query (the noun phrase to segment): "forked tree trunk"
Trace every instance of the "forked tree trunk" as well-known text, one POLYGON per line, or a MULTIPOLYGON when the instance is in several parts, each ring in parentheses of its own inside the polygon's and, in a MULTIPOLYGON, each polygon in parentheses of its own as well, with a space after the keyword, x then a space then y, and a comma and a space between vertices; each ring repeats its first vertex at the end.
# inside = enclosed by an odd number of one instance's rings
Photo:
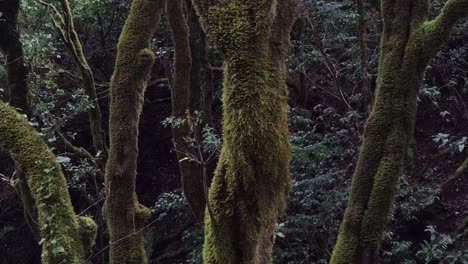
POLYGON ((429 1, 425 0, 381 0, 381 8, 384 20, 384 29, 381 45, 378 82, 375 102, 365 128, 364 139, 354 175, 348 204, 331 260, 331 264, 355 264, 378 263, 380 246, 383 234, 388 221, 398 181, 402 171, 405 153, 409 141, 412 136, 415 124, 418 90, 422 83, 425 70, 429 62, 437 53, 445 39, 449 37, 450 31, 454 24, 468 12, 468 0, 449 0, 439 15, 433 21, 427 21, 429 1))
POLYGON ((262 264, 271 262, 273 237, 278 217, 284 212, 289 185, 289 171, 290 149, 287 122, 287 88, 285 82, 285 59, 287 55, 290 31, 299 9, 299 1, 284 0, 250 1, 224 1, 207 0, 193 1, 202 19, 202 23, 208 35, 225 55, 223 98, 224 115, 223 122, 224 140, 220 158, 209 193, 209 202, 213 212, 214 219, 207 213, 205 217, 205 241, 203 255, 205 264, 262 264))
POLYGON ((110 263, 141 264, 148 263, 144 247, 144 238, 142 229, 150 214, 149 209, 138 203, 138 199, 135 190, 137 168, 138 144, 138 132, 140 115, 142 110, 144 94, 155 56, 149 48, 150 41, 159 22, 165 4, 164 0, 134 0, 119 39, 115 68, 111 82, 110 95, 110 120, 109 124, 110 136, 110 148, 105 175, 106 200, 103 210, 110 236, 110 263))
POLYGON ((0 102, 0 147, 4 148, 10 152, 12 157, 28 177, 28 182, 38 213, 38 224, 40 231, 42 250, 42 264, 54 264, 67 263, 78 264, 85 263, 86 257, 95 239, 97 226, 91 218, 85 217, 79 217, 74 213, 67 187, 67 183, 60 166, 56 161, 55 157, 38 133, 29 125, 27 119, 5 104, 0 102))

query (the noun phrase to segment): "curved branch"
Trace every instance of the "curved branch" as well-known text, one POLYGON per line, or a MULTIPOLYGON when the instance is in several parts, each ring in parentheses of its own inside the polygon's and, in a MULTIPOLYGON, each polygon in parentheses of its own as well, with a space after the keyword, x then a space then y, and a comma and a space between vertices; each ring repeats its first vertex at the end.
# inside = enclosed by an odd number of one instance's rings
POLYGON ((468 15, 468 0, 448 0, 439 15, 433 20, 427 22, 421 27, 421 31, 424 32, 425 36, 423 45, 433 47, 431 50, 432 53, 436 52, 441 44, 446 40, 450 32, 453 27, 459 20, 468 15))
POLYGON ((43 251, 42 258, 42 263, 52 264, 65 263, 84 263, 86 252, 83 241, 87 241, 88 246, 93 243, 96 233, 96 225, 90 218, 77 216, 74 212, 68 192, 66 180, 60 166, 56 161, 54 155, 36 131, 29 125, 27 120, 6 104, 0 102, 0 146, 6 149, 11 153, 12 157, 28 177, 28 183, 38 211, 38 221, 42 238, 41 242, 43 251))

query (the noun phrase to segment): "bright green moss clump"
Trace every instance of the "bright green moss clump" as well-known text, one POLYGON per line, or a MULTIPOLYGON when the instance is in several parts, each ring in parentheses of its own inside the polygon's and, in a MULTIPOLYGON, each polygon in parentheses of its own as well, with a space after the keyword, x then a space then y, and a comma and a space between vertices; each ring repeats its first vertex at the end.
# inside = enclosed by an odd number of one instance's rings
POLYGON ((7 149, 28 178, 28 183, 32 193, 38 213, 38 220, 42 241, 42 264, 70 263, 83 264, 86 256, 82 240, 92 242, 96 234, 96 225, 91 219, 86 218, 87 233, 80 232, 80 225, 78 219, 73 210, 67 188, 66 181, 59 164, 55 161, 55 157, 37 132, 31 127, 26 119, 6 104, 0 102, 0 147, 7 149))

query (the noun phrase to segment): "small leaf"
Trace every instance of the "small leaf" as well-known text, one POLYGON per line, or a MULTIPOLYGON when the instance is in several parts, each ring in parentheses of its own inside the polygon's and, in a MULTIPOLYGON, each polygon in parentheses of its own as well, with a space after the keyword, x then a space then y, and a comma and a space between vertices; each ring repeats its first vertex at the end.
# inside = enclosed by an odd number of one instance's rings
POLYGON ((285 235, 283 233, 279 232, 277 232, 276 235, 277 236, 281 238, 285 238, 285 235))
POLYGON ((62 164, 63 163, 68 163, 72 160, 71 159, 65 156, 57 156, 56 159, 57 162, 62 164))
POLYGON ((54 254, 64 253, 65 251, 63 247, 60 246, 55 248, 52 250, 53 255, 54 254))

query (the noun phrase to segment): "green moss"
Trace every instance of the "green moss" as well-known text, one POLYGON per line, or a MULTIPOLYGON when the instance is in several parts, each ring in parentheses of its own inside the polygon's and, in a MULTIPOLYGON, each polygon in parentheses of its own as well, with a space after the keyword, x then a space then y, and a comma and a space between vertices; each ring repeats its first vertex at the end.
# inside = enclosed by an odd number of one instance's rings
MULTIPOLYGON (((406 2, 382 1, 382 9, 385 22, 384 33, 382 37, 378 79, 375 104, 366 124, 364 138, 352 183, 348 208, 342 222, 338 239, 332 255, 331 264, 346 263, 377 263, 380 244, 387 224, 395 194, 397 185, 403 166, 404 152, 413 133, 415 123, 418 91, 421 85, 426 67, 430 60, 434 56, 442 43, 442 39, 446 38, 453 23, 446 23, 442 26, 437 24, 443 21, 451 4, 457 2, 466 4, 466 0, 453 0, 449 1, 439 17, 435 21, 425 22, 428 11, 427 0, 416 0, 406 2)), ((452 15, 464 13, 456 11, 452 15)))
MULTIPOLYGON (((0 103, 0 146, 8 150, 14 159, 28 177, 28 183, 38 211, 38 220, 42 242, 42 263, 47 264, 70 263, 84 263, 85 253, 80 234, 80 228, 69 197, 66 181, 59 164, 55 161, 55 157, 36 131, 29 125, 27 120, 6 104, 0 103)), ((87 219, 88 225, 92 225, 92 219, 87 219)))
POLYGON ((153 53, 149 48, 150 41, 159 22, 161 13, 164 7, 165 1, 159 0, 134 0, 131 9, 120 36, 119 40, 115 67, 111 82, 110 95, 110 110, 109 127, 110 147, 105 176, 105 185, 107 196, 103 210, 104 216, 110 233, 110 263, 142 264, 147 263, 142 229, 149 216, 149 209, 139 204, 135 190, 138 149, 138 130, 140 114, 142 110, 144 93, 149 76, 155 57, 153 53))
MULTIPOLYGON (((277 219, 283 212, 286 204, 286 196, 289 189, 289 163, 290 155, 289 136, 287 126, 287 90, 283 76, 284 60, 283 53, 275 53, 276 46, 287 47, 288 40, 280 38, 276 43, 276 30, 288 36, 292 23, 276 24, 273 19, 279 3, 275 1, 251 1, 247 3, 240 1, 232 1, 224 4, 213 4, 207 7, 207 14, 202 14, 207 20, 208 34, 226 55, 223 90, 223 130, 224 138, 220 159, 209 194, 209 202, 214 214, 214 220, 206 213, 205 223, 204 264, 259 263, 271 263, 272 239, 277 219)), ((284 16, 293 22, 296 8, 285 11, 284 16)), ((289 3, 297 8, 297 1, 289 3)))
POLYGON ((94 222, 92 218, 88 217, 84 217, 80 216, 78 218, 79 232, 81 236, 81 239, 85 253, 88 254, 90 253, 93 246, 94 246, 97 234, 98 227, 96 223, 94 222))

